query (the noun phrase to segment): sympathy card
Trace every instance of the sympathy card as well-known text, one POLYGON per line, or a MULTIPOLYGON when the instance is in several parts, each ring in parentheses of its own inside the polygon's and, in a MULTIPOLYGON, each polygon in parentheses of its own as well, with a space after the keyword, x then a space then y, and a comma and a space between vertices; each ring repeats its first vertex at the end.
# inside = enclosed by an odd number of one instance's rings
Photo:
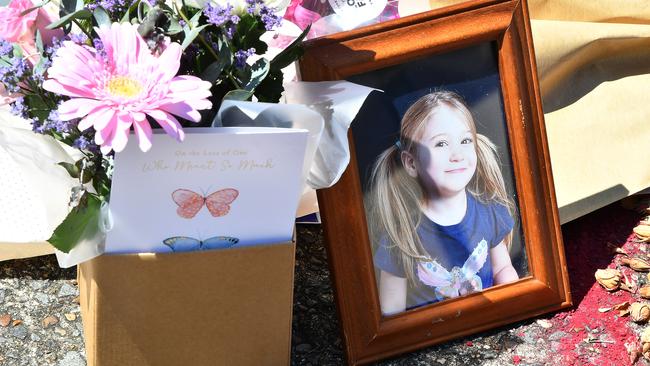
POLYGON ((295 215, 302 188, 302 170, 307 138, 307 130, 276 128, 233 128, 187 128, 184 142, 180 143, 164 134, 155 134, 152 149, 146 153, 141 152, 136 144, 130 144, 115 157, 110 203, 113 225, 106 238, 106 253, 169 252, 217 249, 284 242, 292 239, 295 215))

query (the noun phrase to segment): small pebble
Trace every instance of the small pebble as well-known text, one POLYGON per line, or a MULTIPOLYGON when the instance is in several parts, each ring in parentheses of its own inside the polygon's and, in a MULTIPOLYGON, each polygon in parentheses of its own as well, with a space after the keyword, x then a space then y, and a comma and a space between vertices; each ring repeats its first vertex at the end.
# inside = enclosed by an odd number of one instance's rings
POLYGON ((59 327, 56 327, 54 330, 54 332, 61 336, 64 336, 68 333, 65 330, 59 327))
POLYGON ((50 299, 48 295, 43 293, 36 293, 34 296, 38 302, 44 305, 47 305, 50 301, 50 299))
POLYGON ((12 335, 17 338, 20 339, 24 339, 27 337, 28 333, 27 329, 23 324, 22 326, 18 326, 13 328, 12 331, 12 335))
POLYGON ((0 289, 0 303, 3 303, 5 299, 6 295, 6 291, 4 289, 0 289))
POLYGON ((86 366, 86 363, 82 356, 77 352, 73 351, 68 351, 65 355, 63 359, 59 362, 57 366, 86 366))
POLYGON ((300 344, 295 347, 296 352, 303 353, 309 352, 312 348, 313 347, 309 344, 303 343, 304 344, 300 344))
POLYGON ((64 314, 65 318, 69 321, 73 321, 76 320, 76 315, 73 313, 68 313, 64 314))
POLYGON ((75 296, 79 295, 76 287, 72 286, 67 283, 64 283, 61 287, 59 291, 57 296, 60 297, 75 296))

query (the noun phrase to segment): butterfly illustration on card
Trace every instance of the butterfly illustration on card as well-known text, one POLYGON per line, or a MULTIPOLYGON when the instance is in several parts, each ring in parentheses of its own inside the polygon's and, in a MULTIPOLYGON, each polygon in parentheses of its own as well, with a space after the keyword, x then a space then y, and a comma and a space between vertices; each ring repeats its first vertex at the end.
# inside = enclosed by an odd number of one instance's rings
POLYGON ((230 210, 230 204, 237 198, 239 194, 238 190, 231 188, 225 188, 212 193, 206 196, 187 189, 178 189, 172 192, 172 199, 178 206, 176 211, 178 215, 183 218, 190 219, 194 217, 201 209, 205 205, 210 213, 214 217, 219 217, 227 215, 230 210))
POLYGON ((435 288, 436 295, 441 299, 457 297, 463 295, 482 290, 482 280, 477 274, 483 266, 487 260, 488 248, 487 240, 483 239, 477 245, 462 267, 455 266, 449 271, 435 261, 422 261, 418 264, 417 271, 417 275, 421 282, 428 286, 435 288))
POLYGON ((201 250, 220 249, 224 249, 231 248, 239 242, 238 238, 226 236, 217 236, 208 238, 204 240, 200 240, 195 238, 184 236, 175 236, 163 240, 163 244, 171 248, 173 252, 184 252, 201 250))

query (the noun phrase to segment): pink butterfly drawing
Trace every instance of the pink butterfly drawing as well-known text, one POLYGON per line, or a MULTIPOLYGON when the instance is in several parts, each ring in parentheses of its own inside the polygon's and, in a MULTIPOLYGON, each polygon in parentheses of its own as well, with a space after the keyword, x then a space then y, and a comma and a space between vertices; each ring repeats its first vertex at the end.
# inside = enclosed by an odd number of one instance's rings
POLYGON ((239 193, 236 189, 231 188, 227 188, 215 192, 205 196, 187 189, 177 189, 172 194, 173 201, 179 206, 176 211, 179 216, 188 219, 193 218, 200 210, 204 204, 213 217, 219 217, 227 215, 230 210, 230 204, 238 197, 239 193))

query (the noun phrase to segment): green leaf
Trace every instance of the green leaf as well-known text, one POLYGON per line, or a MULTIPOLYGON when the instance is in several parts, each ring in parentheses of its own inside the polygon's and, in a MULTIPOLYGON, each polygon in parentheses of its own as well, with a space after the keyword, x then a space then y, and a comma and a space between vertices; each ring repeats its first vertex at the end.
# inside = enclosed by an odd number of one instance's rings
POLYGON ((190 18, 188 23, 187 26, 189 26, 192 28, 194 28, 198 26, 199 25, 199 21, 202 14, 202 12, 200 11, 198 11, 190 18))
POLYGON ((233 44, 236 49, 247 50, 251 48, 255 48, 257 54, 264 54, 268 48, 267 44, 260 40, 260 38, 266 31, 266 30, 263 24, 257 17, 247 14, 241 17, 236 29, 236 34, 233 38, 233 44))
POLYGON ((221 58, 219 60, 212 63, 201 73, 200 78, 211 83, 213 83, 218 79, 226 65, 225 59, 221 58))
POLYGON ((110 27, 112 22, 108 13, 101 6, 97 6, 93 12, 93 15, 99 28, 110 27))
POLYGON ((94 178, 92 184, 97 193, 101 197, 108 197, 110 190, 110 180, 104 171, 100 169, 94 178))
POLYGON ((271 69, 269 73, 265 79, 255 88, 255 95, 259 102, 278 103, 284 90, 283 85, 283 74, 281 70, 275 69, 271 69))
POLYGON ((266 58, 261 58, 254 63, 251 67, 251 73, 250 77, 246 82, 244 86, 244 90, 252 91, 262 82, 269 72, 270 68, 270 63, 266 58))
POLYGON ((43 53, 44 49, 43 41, 42 38, 40 30, 37 29, 36 31, 35 38, 35 44, 37 51, 41 54, 43 53))
POLYGON ((61 4, 63 5, 60 9, 60 14, 59 14, 61 17, 67 15, 71 14, 83 8, 84 6, 84 1, 82 0, 62 0, 61 4))
POLYGON ((63 166, 61 167, 65 168, 69 175, 73 178, 79 178, 80 170, 76 164, 69 163, 65 162, 59 162, 58 165, 63 166))
POLYGON ((236 89, 228 92, 223 98, 223 100, 230 100, 245 101, 250 99, 254 92, 250 91, 241 89, 236 89))
POLYGON ((227 43, 223 38, 219 38, 217 42, 218 46, 217 54, 218 60, 208 65, 201 75, 201 79, 214 83, 221 75, 224 69, 232 64, 232 54, 230 49, 227 43))
POLYGON ((70 23, 75 19, 88 19, 92 17, 92 13, 87 9, 82 9, 69 14, 62 17, 58 20, 54 22, 49 24, 45 29, 54 29, 65 26, 70 23))
POLYGON ((198 27, 196 27, 190 30, 189 30, 186 25, 185 29, 184 27, 185 37, 181 45, 183 50, 184 50, 190 45, 203 29, 209 26, 211 24, 205 24, 198 27))
POLYGON ((138 4, 137 11, 138 23, 142 23, 145 18, 151 7, 147 2, 148 1, 140 1, 138 4))
POLYGON ((99 229, 99 224, 101 200, 94 195, 86 192, 83 195, 78 206, 72 209, 60 225, 55 229, 53 234, 47 241, 60 251, 67 253, 84 238, 92 237, 99 229))
POLYGON ((278 54, 271 60, 271 67, 275 69, 281 69, 286 67, 296 60, 300 58, 303 53, 302 42, 303 40, 309 32, 311 25, 311 23, 293 42, 278 54))
POLYGON ((35 117, 42 121, 46 120, 52 108, 44 101, 40 95, 36 94, 28 94, 24 96, 25 100, 25 104, 29 107, 29 111, 32 117, 35 117))
POLYGON ((129 6, 126 11, 124 15, 119 22, 124 23, 130 22, 130 17, 131 9, 129 6))
POLYGON ((183 29, 179 22, 176 18, 172 17, 170 17, 170 23, 169 27, 166 32, 167 35, 174 35, 179 33, 183 31, 183 29))

